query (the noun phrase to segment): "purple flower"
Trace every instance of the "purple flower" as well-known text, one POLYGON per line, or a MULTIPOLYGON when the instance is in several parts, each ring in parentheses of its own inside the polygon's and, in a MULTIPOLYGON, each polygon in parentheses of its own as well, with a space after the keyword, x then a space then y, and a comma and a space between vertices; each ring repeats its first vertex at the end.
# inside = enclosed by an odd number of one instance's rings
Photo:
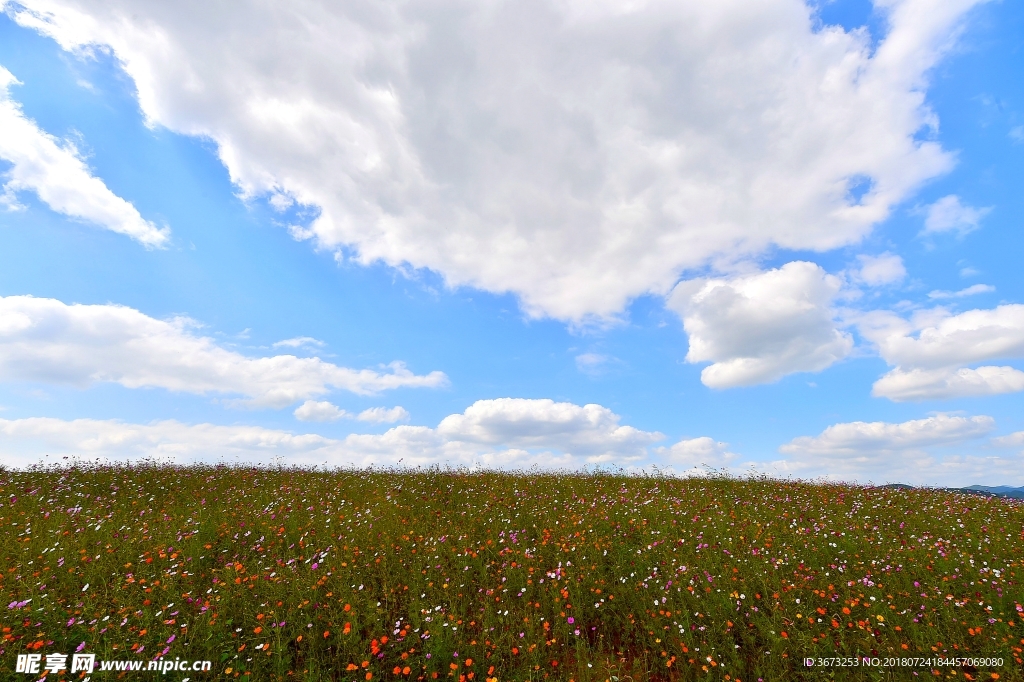
POLYGON ((318 569, 319 565, 318 563, 314 562, 311 567, 314 571, 318 569))
POLYGON ((166 642, 168 644, 172 643, 176 638, 176 635, 172 634, 166 642))
POLYGON ((567 618, 567 622, 570 624, 572 624, 575 622, 573 616, 572 618, 571 616, 567 618))
POLYGON ((78 646, 75 651, 76 653, 81 651, 85 648, 86 644, 83 640, 78 646))

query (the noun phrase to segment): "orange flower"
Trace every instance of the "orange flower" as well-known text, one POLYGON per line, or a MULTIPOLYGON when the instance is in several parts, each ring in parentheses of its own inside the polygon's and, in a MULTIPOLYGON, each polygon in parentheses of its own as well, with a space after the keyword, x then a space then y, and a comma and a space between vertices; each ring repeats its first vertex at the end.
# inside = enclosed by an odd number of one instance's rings
POLYGON ((355 664, 351 663, 346 667, 346 671, 351 671, 356 670, 359 668, 355 664))
POLYGON ((257 626, 254 630, 255 635, 256 634, 260 634, 262 632, 262 628, 261 626, 257 626))
POLYGON ((324 639, 329 638, 330 634, 330 632, 329 630, 325 630, 323 634, 324 639))
POLYGON ((411 667, 407 666, 402 669, 402 674, 407 675, 411 674, 411 667))
POLYGON ((468 658, 464 661, 464 665, 468 667, 473 665, 473 660, 470 658, 468 658))
POLYGON ((371 680, 373 675, 372 674, 371 672, 367 672, 365 676, 365 680, 371 680))
POLYGON ((397 666, 395 666, 392 672, 393 672, 393 674, 397 675, 401 673, 401 668, 397 666))
POLYGON ((782 631, 781 634, 782 637, 788 639, 788 634, 784 631, 782 631))

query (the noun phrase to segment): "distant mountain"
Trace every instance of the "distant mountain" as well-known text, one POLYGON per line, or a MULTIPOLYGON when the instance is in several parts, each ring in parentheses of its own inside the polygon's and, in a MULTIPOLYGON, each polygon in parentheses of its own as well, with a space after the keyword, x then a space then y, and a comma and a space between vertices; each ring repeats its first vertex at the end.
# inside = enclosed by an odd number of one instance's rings
MULTIPOLYGON (((959 488, 940 488, 937 490, 944 490, 952 492, 960 492, 979 495, 993 496, 1016 499, 1024 499, 1024 486, 1020 487, 1000 486, 990 486, 974 485, 969 487, 959 488)), ((910 485, 909 484, 888 484, 882 487, 909 490, 915 489, 915 487, 910 485)))
POLYGON ((970 492, 974 492, 1018 499, 1024 499, 1024 486, 1020 487, 998 486, 990 486, 974 485, 961 489, 970 492))

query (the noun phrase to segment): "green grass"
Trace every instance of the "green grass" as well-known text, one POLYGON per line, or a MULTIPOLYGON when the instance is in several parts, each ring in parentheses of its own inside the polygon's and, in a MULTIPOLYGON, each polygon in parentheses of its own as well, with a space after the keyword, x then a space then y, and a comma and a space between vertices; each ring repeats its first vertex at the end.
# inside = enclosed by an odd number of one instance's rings
MULTIPOLYGON (((171 658, 213 660, 213 672, 192 674, 192 679, 307 680, 627 680, 725 679, 745 682, 808 679, 1022 679, 1024 506, 1019 502, 944 492, 753 480, 420 471, 349 472, 155 467, 0 471, 0 554, 3 625, 0 674, 12 678, 16 654, 86 651, 101 660, 171 658), (807 657, 935 657, 1002 657, 1002 667, 938 666, 828 670, 804 667, 807 657)), ((93 680, 117 679, 117 672, 94 673, 93 680)), ((128 673, 149 680, 154 673, 128 673)))

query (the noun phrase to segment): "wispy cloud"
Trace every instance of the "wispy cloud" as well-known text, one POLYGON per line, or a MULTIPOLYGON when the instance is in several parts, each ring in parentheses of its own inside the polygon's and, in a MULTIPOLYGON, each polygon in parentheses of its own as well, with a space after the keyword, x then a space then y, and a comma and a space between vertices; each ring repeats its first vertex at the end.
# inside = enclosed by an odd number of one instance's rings
POLYGON ((149 248, 167 246, 170 231, 144 219, 131 203, 113 193, 100 178, 94 176, 72 142, 60 140, 40 129, 35 122, 25 116, 19 104, 10 97, 10 88, 18 82, 8 70, 0 66, 0 158, 12 164, 5 174, 0 202, 11 208, 19 208, 17 192, 32 191, 53 210, 71 218, 82 220, 128 236, 149 248))
POLYGON ((0 379, 65 383, 83 386, 104 382, 117 383, 129 388, 151 387, 198 394, 234 395, 239 403, 255 407, 281 407, 338 390, 367 395, 402 387, 436 388, 447 384, 446 374, 437 371, 417 376, 400 362, 392 362, 385 371, 341 367, 316 357, 302 358, 291 355, 249 357, 219 345, 214 339, 195 334, 195 322, 183 317, 160 321, 129 307, 113 305, 69 305, 54 299, 14 296, 0 299, 0 379))
POLYGON ((955 292, 940 290, 934 290, 928 293, 928 298, 937 300, 961 298, 986 293, 991 293, 996 290, 994 286, 983 284, 976 284, 955 292))
POLYGON ((283 340, 273 343, 271 347, 278 348, 284 347, 291 348, 308 347, 321 348, 325 346, 324 342, 311 337, 302 336, 283 340))
POLYGON ((981 220, 992 211, 992 207, 977 208, 962 204, 958 195, 948 195, 925 208, 924 234, 933 234, 947 232, 955 232, 962 235, 977 229, 980 225, 981 220))

